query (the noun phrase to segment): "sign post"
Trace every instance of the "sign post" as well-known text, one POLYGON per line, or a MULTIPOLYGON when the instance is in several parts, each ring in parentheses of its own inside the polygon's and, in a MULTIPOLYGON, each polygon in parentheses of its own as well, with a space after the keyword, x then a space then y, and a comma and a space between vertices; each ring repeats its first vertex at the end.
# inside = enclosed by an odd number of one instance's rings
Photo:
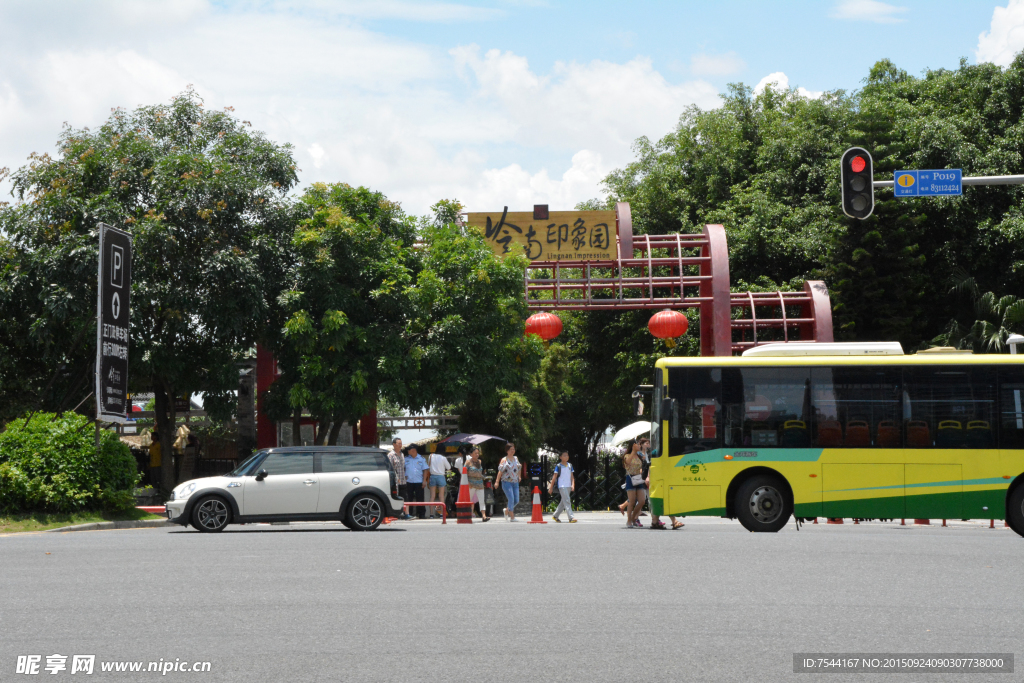
POLYGON ((131 235, 102 223, 99 226, 99 253, 97 319, 96 378, 95 394, 97 422, 126 424, 129 409, 128 394, 128 365, 132 247, 131 235))

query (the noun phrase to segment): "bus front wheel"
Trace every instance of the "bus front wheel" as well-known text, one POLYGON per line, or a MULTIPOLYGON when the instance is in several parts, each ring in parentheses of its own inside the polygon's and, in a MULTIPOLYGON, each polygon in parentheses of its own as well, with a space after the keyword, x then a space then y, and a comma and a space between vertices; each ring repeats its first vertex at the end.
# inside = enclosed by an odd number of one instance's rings
POLYGON ((737 490, 735 502, 736 516, 745 528, 753 532, 777 532, 785 526, 792 514, 793 504, 788 492, 788 488, 780 478, 767 475, 756 475, 742 483, 737 490))
POLYGON ((1020 535, 1024 537, 1024 486, 1018 486, 1010 496, 1008 502, 1006 520, 1011 529, 1020 535))

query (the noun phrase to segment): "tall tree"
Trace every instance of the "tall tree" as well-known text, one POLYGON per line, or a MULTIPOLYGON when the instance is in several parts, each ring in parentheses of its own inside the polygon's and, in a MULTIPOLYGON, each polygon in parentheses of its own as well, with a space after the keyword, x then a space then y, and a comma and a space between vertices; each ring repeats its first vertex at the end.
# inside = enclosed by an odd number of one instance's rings
MULTIPOLYGON (((234 362, 251 348, 269 313, 267 295, 279 293, 283 245, 292 227, 285 195, 297 180, 289 145, 276 144, 227 111, 209 111, 195 92, 189 89, 165 105, 143 107, 130 112, 118 108, 98 130, 66 128, 59 140, 57 157, 40 156, 12 176, 17 202, 0 213, 0 227, 15 247, 37 255, 51 281, 38 295, 36 327, 65 335, 62 344, 94 326, 98 222, 104 222, 130 231, 134 241, 130 363, 134 388, 155 392, 156 419, 164 453, 171 453, 175 396, 204 391, 207 411, 222 416, 229 414, 239 376, 234 362)), ((162 487, 175 485, 170 457, 163 458, 162 487)))
POLYGON ((468 401, 497 408, 500 392, 516 384, 526 366, 540 362, 536 347, 522 339, 522 258, 498 260, 479 236, 451 222, 460 208, 453 202, 438 203, 434 220, 413 221, 381 193, 344 184, 311 186, 299 202, 309 216, 298 222, 292 242, 293 257, 288 286, 278 299, 280 325, 268 327, 266 343, 276 356, 281 374, 265 398, 276 420, 307 407, 323 427, 316 437, 320 443, 334 440, 343 421, 352 423, 382 400, 415 412, 468 401))

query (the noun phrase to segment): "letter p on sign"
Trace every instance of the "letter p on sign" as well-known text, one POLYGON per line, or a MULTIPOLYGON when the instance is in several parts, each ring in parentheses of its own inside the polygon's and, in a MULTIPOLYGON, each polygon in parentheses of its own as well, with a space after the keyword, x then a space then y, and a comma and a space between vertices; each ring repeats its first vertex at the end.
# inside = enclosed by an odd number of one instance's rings
POLYGON ((123 287, 123 251, 122 247, 111 244, 111 285, 118 288, 123 287))

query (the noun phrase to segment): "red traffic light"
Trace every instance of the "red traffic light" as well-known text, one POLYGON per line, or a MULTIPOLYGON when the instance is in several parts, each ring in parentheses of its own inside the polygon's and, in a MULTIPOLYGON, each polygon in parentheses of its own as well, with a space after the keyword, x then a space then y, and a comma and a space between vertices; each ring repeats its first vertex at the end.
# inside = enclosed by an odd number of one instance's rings
POLYGON ((850 164, 852 170, 856 173, 860 173, 865 169, 866 165, 866 160, 861 156, 856 156, 851 159, 850 164))

